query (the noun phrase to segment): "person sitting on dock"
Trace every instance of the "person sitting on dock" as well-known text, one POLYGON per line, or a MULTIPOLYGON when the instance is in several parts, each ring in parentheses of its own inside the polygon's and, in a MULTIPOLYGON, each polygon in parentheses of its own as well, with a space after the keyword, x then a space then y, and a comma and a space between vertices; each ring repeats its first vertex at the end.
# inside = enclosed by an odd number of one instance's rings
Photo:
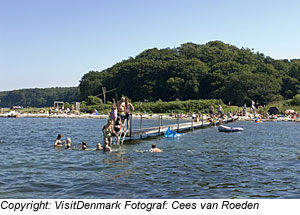
POLYGON ((112 151, 111 146, 110 148, 109 143, 110 142, 106 141, 104 146, 103 149, 104 152, 108 152, 112 151))
POLYGON ((162 150, 156 147, 156 144, 152 144, 152 149, 151 147, 150 152, 159 153, 157 152, 162 152, 162 150))
POLYGON ((112 125, 112 121, 110 120, 108 120, 108 124, 104 125, 103 129, 102 130, 103 134, 104 142, 108 141, 110 146, 111 144, 112 146, 112 135, 115 133, 112 125))
POLYGON ((62 134, 58 134, 57 138, 56 138, 54 146, 56 147, 60 147, 63 145, 61 144, 65 142, 63 141, 61 141, 62 136, 63 138, 62 134))

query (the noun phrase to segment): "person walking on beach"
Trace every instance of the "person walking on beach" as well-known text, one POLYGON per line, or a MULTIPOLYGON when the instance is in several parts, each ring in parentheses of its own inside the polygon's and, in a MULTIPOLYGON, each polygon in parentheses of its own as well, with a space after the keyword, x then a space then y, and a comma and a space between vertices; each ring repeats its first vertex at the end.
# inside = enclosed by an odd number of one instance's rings
POLYGON ((211 118, 215 117, 214 116, 214 108, 212 104, 209 109, 209 113, 211 118))
POLYGON ((243 116, 246 116, 246 111, 247 107, 246 106, 246 102, 243 107, 243 116))
POLYGON ((256 110, 255 103, 252 99, 252 103, 251 108, 253 116, 255 117, 256 113, 256 110))
POLYGON ((218 110, 218 114, 221 118, 223 115, 223 109, 221 105, 219 103, 218 110))

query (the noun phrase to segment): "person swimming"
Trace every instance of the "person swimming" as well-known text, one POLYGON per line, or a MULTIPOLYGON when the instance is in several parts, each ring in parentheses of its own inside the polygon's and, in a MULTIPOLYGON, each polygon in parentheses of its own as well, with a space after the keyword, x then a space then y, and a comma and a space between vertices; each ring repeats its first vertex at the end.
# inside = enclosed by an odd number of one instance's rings
POLYGON ((58 135, 55 141, 54 146, 57 147, 61 147, 63 142, 65 141, 61 141, 62 136, 63 138, 62 134, 58 134, 58 135))
POLYGON ((110 142, 106 141, 104 146, 103 149, 104 152, 108 152, 112 151, 111 146, 110 148, 109 143, 110 142))
POLYGON ((81 147, 82 145, 82 150, 86 150, 87 146, 87 145, 85 141, 82 141, 81 147))
POLYGON ((103 149, 100 142, 96 144, 98 145, 97 146, 95 150, 103 150, 103 149))
POLYGON ((159 153, 157 152, 162 152, 162 150, 156 147, 156 144, 152 144, 152 149, 151 147, 150 152, 159 153))
POLYGON ((67 138, 66 148, 64 149, 71 149, 71 138, 67 138))

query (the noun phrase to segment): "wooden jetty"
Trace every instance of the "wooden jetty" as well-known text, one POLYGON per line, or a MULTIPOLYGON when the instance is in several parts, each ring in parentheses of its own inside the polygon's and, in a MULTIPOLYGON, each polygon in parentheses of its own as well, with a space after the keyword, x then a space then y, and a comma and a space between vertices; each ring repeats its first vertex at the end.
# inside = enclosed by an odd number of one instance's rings
MULTIPOLYGON (((160 122, 160 126, 141 128, 140 124, 140 129, 132 129, 132 120, 130 120, 131 124, 129 133, 127 134, 127 138, 129 138, 129 140, 134 139, 140 138, 145 138, 149 136, 157 136, 161 135, 166 132, 169 126, 171 130, 178 131, 184 131, 202 128, 204 128, 217 125, 224 124, 236 121, 238 117, 231 118, 223 120, 218 120, 213 123, 205 121, 203 119, 199 122, 190 121, 190 122, 179 123, 179 119, 177 117, 177 123, 175 124, 166 125, 162 125, 162 116, 159 117, 160 122)), ((141 125, 142 123, 142 115, 141 117, 141 125)))

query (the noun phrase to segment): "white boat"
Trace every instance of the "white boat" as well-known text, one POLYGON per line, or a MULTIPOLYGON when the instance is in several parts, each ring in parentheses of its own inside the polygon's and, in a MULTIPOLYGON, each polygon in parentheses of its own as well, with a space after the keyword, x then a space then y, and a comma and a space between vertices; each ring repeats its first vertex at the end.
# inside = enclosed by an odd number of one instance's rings
POLYGON ((219 127, 218 125, 218 130, 221 132, 240 132, 244 130, 243 128, 237 127, 230 127, 222 125, 220 125, 219 127))
POLYGON ((7 113, 7 117, 11 117, 16 118, 18 116, 16 111, 9 111, 11 112, 7 113))

